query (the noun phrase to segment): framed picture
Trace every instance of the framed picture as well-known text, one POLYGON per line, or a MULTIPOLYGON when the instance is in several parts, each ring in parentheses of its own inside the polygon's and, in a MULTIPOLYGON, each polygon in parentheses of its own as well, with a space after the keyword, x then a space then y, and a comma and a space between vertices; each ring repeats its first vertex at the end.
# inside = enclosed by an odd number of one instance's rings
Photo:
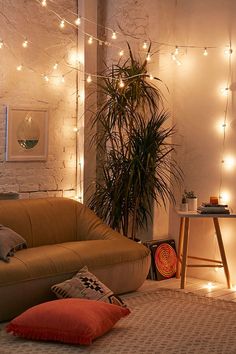
POLYGON ((175 242, 173 239, 169 239, 165 240, 158 240, 146 241, 144 244, 150 249, 151 253, 151 265, 148 277, 153 280, 162 280, 174 277, 176 274, 177 257, 176 253, 175 242))
POLYGON ((47 159, 48 131, 48 110, 40 108, 23 108, 7 107, 7 126, 6 149, 6 161, 43 161, 47 159))

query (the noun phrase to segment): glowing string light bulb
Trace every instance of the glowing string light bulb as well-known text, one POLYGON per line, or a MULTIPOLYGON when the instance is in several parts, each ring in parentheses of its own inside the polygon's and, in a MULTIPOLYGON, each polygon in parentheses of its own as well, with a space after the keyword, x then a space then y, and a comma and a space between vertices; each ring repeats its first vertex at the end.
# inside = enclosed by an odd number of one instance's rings
POLYGON ((222 191, 224 192, 221 192, 219 197, 220 201, 222 204, 226 204, 229 203, 230 199, 230 194, 226 191, 222 191))
POLYGON ((92 45, 91 44, 93 43, 93 37, 91 35, 88 40, 88 44, 92 45))
POLYGON ((46 75, 44 75, 44 80, 47 82, 49 82, 49 77, 46 75))
POLYGON ((151 56, 149 52, 146 57, 146 61, 151 61, 151 56))
POLYGON ((224 54, 228 56, 230 56, 233 52, 232 48, 229 46, 227 46, 224 51, 224 54))
POLYGON ((222 95, 224 96, 228 96, 229 92, 229 88, 227 87, 223 88, 221 88, 221 91, 220 89, 222 95))
POLYGON ((176 61, 176 57, 174 53, 171 53, 172 60, 175 61, 176 61))
POLYGON ((23 67, 21 64, 17 66, 16 69, 17 71, 21 71, 23 67))
POLYGON ((175 53, 174 51, 175 56, 179 54, 179 49, 177 45, 175 48, 175 53))
POLYGON ((144 41, 142 48, 145 49, 149 48, 148 47, 148 45, 147 41, 144 41))
POLYGON ((152 74, 149 74, 149 79, 151 80, 155 79, 154 78, 152 74))
POLYGON ((208 52, 206 47, 205 46, 203 53, 204 56, 208 56, 208 52))
POLYGON ((79 17, 75 20, 75 23, 78 27, 81 23, 81 17, 79 17))
POLYGON ((56 63, 53 65, 53 69, 56 70, 57 70, 58 66, 58 63, 56 63))
POLYGON ((125 86, 123 80, 121 78, 119 81, 119 87, 122 88, 125 86))
POLYGON ((45 7, 47 6, 47 0, 42 0, 41 3, 42 6, 45 7))
POLYGON ((90 74, 87 76, 86 82, 87 80, 87 83, 91 83, 92 82, 92 78, 90 74))
POLYGON ((22 44, 23 49, 24 48, 27 48, 28 46, 28 41, 29 40, 25 39, 22 44))
POLYGON ((113 31, 111 38, 115 40, 116 38, 117 40, 117 35, 115 31, 113 31))
POLYGON ((77 127, 73 127, 73 131, 76 132, 78 132, 79 129, 77 127))
POLYGON ((64 83, 65 81, 65 79, 64 74, 61 78, 61 82, 64 83))
POLYGON ((235 166, 235 158, 232 156, 226 156, 222 161, 221 160, 222 164, 224 164, 224 168, 229 171, 233 169, 235 166))
POLYGON ((206 287, 208 290, 212 290, 214 288, 214 284, 213 286, 212 282, 208 282, 206 286, 206 287))
POLYGON ((1 41, 0 39, 0 49, 2 49, 4 44, 2 39, 1 41))
POLYGON ((124 50, 120 50, 119 52, 119 56, 122 57, 124 54, 124 50))
POLYGON ((65 26, 65 20, 61 20, 59 26, 59 27, 63 29, 65 26))

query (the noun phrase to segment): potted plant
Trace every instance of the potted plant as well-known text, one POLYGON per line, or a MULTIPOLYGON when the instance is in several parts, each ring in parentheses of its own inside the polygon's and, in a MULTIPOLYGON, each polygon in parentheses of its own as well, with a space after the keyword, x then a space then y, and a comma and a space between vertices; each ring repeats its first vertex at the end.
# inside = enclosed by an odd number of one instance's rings
POLYGON ((189 191, 185 190, 184 192, 184 196, 185 195, 188 206, 188 211, 196 211, 197 209, 197 197, 194 192, 193 190, 189 191))
MULTIPOLYGON (((90 200, 89 206, 106 222, 113 228, 133 239, 137 236, 137 229, 146 227, 148 220, 152 215, 153 200, 166 206, 167 201, 176 202, 171 188, 173 183, 181 181, 181 172, 174 159, 175 146, 171 142, 171 138, 175 131, 173 126, 167 126, 169 115, 163 108, 163 99, 160 89, 153 84, 147 72, 147 61, 141 62, 135 59, 129 46, 129 58, 123 63, 119 62, 106 70, 97 84, 97 89, 99 93, 101 102, 97 110, 94 114, 94 124, 98 126, 98 131, 92 142, 97 144, 99 153, 99 164, 100 177, 96 182, 96 189, 90 200)), ((160 78, 155 78, 156 81, 161 82, 160 78)))

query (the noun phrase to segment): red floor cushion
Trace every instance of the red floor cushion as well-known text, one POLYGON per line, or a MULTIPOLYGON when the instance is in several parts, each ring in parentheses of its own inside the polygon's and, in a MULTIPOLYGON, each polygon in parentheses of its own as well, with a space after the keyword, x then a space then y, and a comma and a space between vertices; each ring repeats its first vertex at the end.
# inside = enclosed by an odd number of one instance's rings
POLYGON ((101 336, 110 330, 114 326, 116 322, 130 313, 129 309, 117 305, 91 300, 74 298, 56 300, 40 304, 29 309, 11 321, 6 328, 7 332, 11 332, 13 335, 35 340, 44 340, 57 341, 67 343, 88 345, 96 338, 101 336))

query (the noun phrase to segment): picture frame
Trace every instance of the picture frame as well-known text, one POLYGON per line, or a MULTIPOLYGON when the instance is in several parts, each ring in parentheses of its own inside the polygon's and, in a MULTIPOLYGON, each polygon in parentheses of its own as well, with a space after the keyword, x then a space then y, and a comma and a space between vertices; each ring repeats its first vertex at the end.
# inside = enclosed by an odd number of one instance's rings
POLYGON ((153 240, 144 242, 144 245, 150 249, 151 253, 151 264, 149 273, 147 278, 154 280, 162 280, 171 278, 176 276, 177 257, 175 243, 174 239, 167 239, 163 240, 153 240))
POLYGON ((47 160, 48 140, 48 109, 31 107, 9 107, 8 105, 6 112, 7 121, 6 142, 6 161, 43 161, 47 160))

